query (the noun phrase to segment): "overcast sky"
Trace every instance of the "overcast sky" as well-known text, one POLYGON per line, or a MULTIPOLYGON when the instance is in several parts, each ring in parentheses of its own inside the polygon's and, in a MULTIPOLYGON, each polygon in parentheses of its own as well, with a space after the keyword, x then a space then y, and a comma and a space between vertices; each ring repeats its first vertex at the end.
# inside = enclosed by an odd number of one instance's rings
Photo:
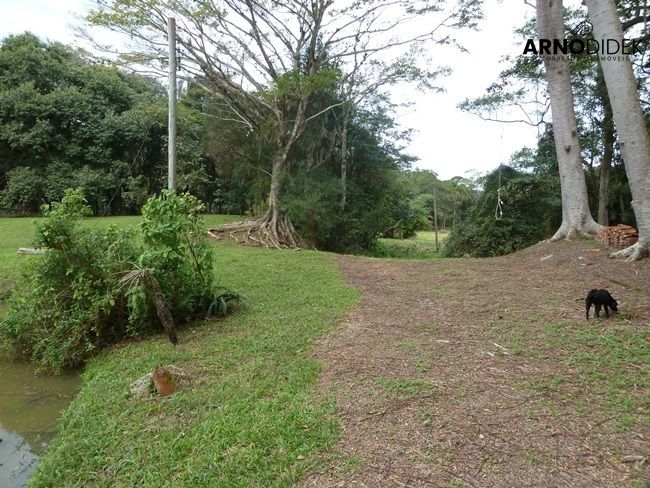
MULTIPOLYGON (((403 127, 416 130, 406 151, 420 159, 415 166, 433 170, 444 180, 457 175, 466 176, 476 172, 484 173, 509 160, 511 154, 522 146, 535 146, 538 129, 524 124, 505 124, 483 121, 477 117, 460 111, 456 105, 466 98, 480 96, 503 68, 498 61, 505 55, 521 52, 523 48, 513 35, 514 28, 521 25, 525 19, 533 16, 534 10, 522 0, 485 0, 486 17, 478 32, 463 32, 458 39, 470 52, 464 54, 431 52, 431 58, 452 68, 454 73, 440 82, 447 92, 442 94, 419 93, 414 89, 394 89, 394 98, 415 103, 411 107, 400 110, 398 120, 403 127)), ((28 30, 41 37, 72 44, 75 39, 70 25, 80 22, 75 18, 85 12, 89 3, 85 0, 21 0, 0 0, 0 37, 28 30)), ((573 0, 564 3, 574 4, 573 0)))

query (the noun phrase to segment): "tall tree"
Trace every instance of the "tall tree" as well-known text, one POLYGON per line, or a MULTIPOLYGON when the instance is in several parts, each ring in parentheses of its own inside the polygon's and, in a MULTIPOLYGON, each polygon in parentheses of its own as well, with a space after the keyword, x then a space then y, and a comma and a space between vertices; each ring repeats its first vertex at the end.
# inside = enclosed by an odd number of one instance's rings
POLYGON ((136 55, 132 52, 126 59, 156 67, 165 56, 166 17, 176 16, 178 28, 178 45, 182 48, 182 68, 231 109, 232 118, 256 131, 269 130, 274 136, 273 160, 267 211, 263 217, 239 224, 238 228, 268 246, 296 246, 298 239, 282 205, 281 199, 292 150, 310 122, 330 109, 312 110, 310 98, 348 68, 352 60, 360 57, 370 64, 389 51, 392 56, 433 39, 445 42, 444 30, 475 21, 480 5, 479 0, 459 0, 444 2, 394 0, 356 1, 336 9, 333 0, 227 0, 204 2, 189 0, 96 0, 97 7, 88 17, 91 23, 105 26, 129 36, 145 48, 136 55), (429 23, 422 21, 422 16, 435 16, 429 23))
MULTIPOLYGON (((619 212, 613 211, 610 216, 609 206, 617 190, 628 186, 624 172, 612 171, 613 164, 621 161, 609 99, 597 56, 585 53, 571 56, 570 67, 575 107, 584 166, 587 172, 587 184, 589 196, 598 194, 598 223, 607 226, 611 216, 618 216, 619 212), (622 181, 609 181, 618 176, 624 177, 622 181), (591 188, 598 182, 598 191, 591 188), (588 178, 595 175, 599 178, 588 178)), ((548 95, 540 82, 544 79, 543 61, 537 56, 521 54, 505 60, 509 63, 483 96, 466 100, 460 104, 460 108, 488 120, 523 123, 540 126, 548 123, 544 120, 549 108, 548 95)), ((642 22, 646 13, 642 0, 619 0, 617 6, 626 37, 633 37, 641 43, 648 34, 639 33, 638 25, 642 22)), ((565 23, 574 27, 570 30, 580 38, 592 39, 591 31, 585 21, 589 17, 584 9, 570 9, 565 9, 565 23)), ((515 31, 522 41, 533 37, 536 23, 534 18, 515 31)), ((633 63, 641 66, 645 63, 641 52, 633 56, 633 63)), ((641 68, 634 73, 639 77, 645 73, 641 68)), ((630 201, 624 199, 624 204, 630 201)))
POLYGON ((597 69, 596 87, 603 110, 603 117, 601 126, 602 132, 602 138, 603 154, 600 168, 599 183, 598 210, 598 224, 605 226, 609 226, 609 215, 608 206, 609 200, 610 172, 614 156, 615 135, 612 110, 607 89, 601 69, 597 69))
MULTIPOLYGON (((366 55, 355 55, 351 61, 349 70, 344 75, 339 84, 339 97, 345 102, 342 106, 337 121, 337 128, 336 133, 340 150, 339 154, 341 163, 341 209, 344 211, 347 197, 347 179, 349 171, 349 146, 348 136, 350 124, 359 110, 372 110, 378 106, 390 105, 388 98, 379 93, 382 87, 399 83, 417 83, 419 89, 425 89, 435 92, 443 92, 441 88, 432 84, 435 80, 450 73, 450 68, 442 66, 431 69, 422 69, 418 67, 418 59, 425 54, 421 46, 415 46, 405 54, 389 62, 382 60, 372 60, 366 55)), ((470 21, 458 23, 454 27, 475 27, 478 17, 470 21)), ((445 24, 439 24, 433 31, 441 29, 445 24)))
MULTIPOLYGON (((562 200, 562 223, 552 239, 571 238, 581 235, 593 235, 602 227, 593 220, 590 212, 578 136, 578 128, 571 85, 569 61, 565 56, 542 55, 547 79, 553 120, 553 130, 560 177, 562 200)), ((561 0, 537 0, 537 26, 540 39, 563 39, 565 34, 563 18, 564 9, 561 0)))
MULTIPOLYGON (((632 205, 634 210, 639 230, 639 241, 634 245, 615 254, 633 260, 637 260, 650 256, 650 139, 639 101, 636 79, 628 56, 600 56, 600 61, 611 104, 621 149, 633 199, 632 205)), ((608 39, 613 39, 623 44, 623 31, 614 0, 586 0, 588 11, 593 26, 595 38, 602 42, 608 39)))

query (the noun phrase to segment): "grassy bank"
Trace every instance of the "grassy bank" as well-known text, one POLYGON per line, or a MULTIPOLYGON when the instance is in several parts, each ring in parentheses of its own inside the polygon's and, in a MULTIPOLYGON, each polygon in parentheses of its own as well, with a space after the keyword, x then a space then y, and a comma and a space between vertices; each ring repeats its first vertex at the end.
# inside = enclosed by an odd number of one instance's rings
MULTIPOLYGON (((429 259, 442 257, 440 250, 436 248, 435 235, 434 231, 419 231, 414 238, 408 239, 400 239, 380 238, 374 248, 366 254, 372 257, 387 258, 422 259, 429 259)), ((439 232, 438 240, 440 248, 449 232, 446 229, 439 232)))
MULTIPOLYGON (((219 244, 215 266, 223 284, 247 295, 252 304, 224 320, 199 323, 182 329, 179 348, 171 346, 163 336, 118 346, 103 353, 85 367, 81 391, 63 415, 59 433, 42 458, 30 485, 38 487, 93 486, 207 486, 284 486, 298 479, 315 460, 314 454, 326 449, 338 437, 336 424, 327 418, 333 407, 330 401, 313 397, 319 367, 312 357, 313 342, 334 326, 358 299, 358 291, 343 286, 337 265, 331 255, 308 251, 270 251, 219 244), (125 398, 131 382, 160 365, 175 364, 193 372, 198 379, 193 386, 170 397, 139 400, 125 398)), ((25 242, 2 243, 16 263, 15 249, 25 242)), ((28 237, 31 231, 22 229, 21 236, 28 237)), ((117 220, 117 224, 129 223, 129 219, 117 220)), ((20 227, 17 219, 8 224, 20 227)))

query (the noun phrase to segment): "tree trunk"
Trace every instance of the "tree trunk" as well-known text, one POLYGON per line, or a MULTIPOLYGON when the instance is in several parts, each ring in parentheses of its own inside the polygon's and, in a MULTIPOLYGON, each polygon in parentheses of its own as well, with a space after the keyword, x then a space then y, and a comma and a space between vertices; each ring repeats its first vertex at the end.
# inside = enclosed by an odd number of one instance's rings
POLYGON ((283 186, 284 166, 286 161, 286 157, 283 153, 274 158, 271 176, 271 185, 268 200, 268 207, 262 221, 272 224, 280 219, 280 200, 283 186))
POLYGON ((614 145, 615 141, 613 115, 611 106, 601 68, 599 70, 597 81, 597 86, 600 100, 602 104, 604 112, 603 123, 603 157, 600 168, 599 194, 598 223, 604 226, 609 226, 609 221, 608 208, 609 196, 610 171, 613 159, 614 145))
POLYGON ((282 193, 285 173, 288 160, 288 148, 283 148, 281 152, 274 158, 271 177, 271 185, 268 202, 268 208, 261 222, 261 238, 262 242, 273 247, 298 247, 298 238, 293 227, 286 214, 282 212, 280 200, 282 193))
POLYGON ((619 202, 620 218, 621 222, 624 222, 625 205, 624 201, 623 196, 620 192, 619 195, 619 202))
MULTIPOLYGON (((589 209, 586 184, 583 169, 571 84, 568 58, 561 56, 542 56, 548 84, 553 123, 553 131, 560 176, 562 203, 562 224, 550 240, 569 239, 582 235, 594 235, 602 227, 593 220, 589 209)), ((537 0, 537 18, 539 38, 548 39, 564 39, 563 8, 561 0, 537 0)))
POLYGON ((456 196, 454 196, 453 212, 452 223, 452 231, 455 230, 456 217, 457 203, 456 196))
MULTIPOLYGON (((641 259, 650 256, 650 141, 640 105, 636 81, 631 64, 627 56, 600 56, 600 62, 607 87, 623 158, 633 200, 632 205, 638 225, 639 241, 634 245, 615 254, 633 260, 641 259)), ((596 40, 614 39, 622 44, 623 32, 614 0, 587 0, 587 5, 596 40)))
POLYGON ((287 169, 290 144, 286 144, 274 157, 271 175, 271 186, 268 201, 268 207, 263 217, 219 226, 208 231, 208 235, 215 238, 219 238, 226 233, 238 242, 247 242, 252 241, 268 248, 283 248, 287 247, 296 248, 300 246, 300 240, 287 215, 282 211, 281 202, 285 173, 287 169))
POLYGON ((610 173, 613 157, 613 148, 614 136, 613 132, 605 128, 603 134, 604 150, 603 159, 600 168, 599 186, 598 219, 598 223, 603 226, 609 226, 609 214, 608 210, 609 194, 610 173))

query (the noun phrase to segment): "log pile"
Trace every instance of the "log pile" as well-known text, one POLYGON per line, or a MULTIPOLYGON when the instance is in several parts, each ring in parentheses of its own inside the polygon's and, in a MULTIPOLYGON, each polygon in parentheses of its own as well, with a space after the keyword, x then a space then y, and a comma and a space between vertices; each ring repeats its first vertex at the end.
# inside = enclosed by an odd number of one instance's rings
POLYGON ((596 240, 606 247, 616 249, 622 249, 630 246, 634 244, 638 241, 638 234, 636 229, 630 226, 623 224, 619 224, 615 226, 606 227, 597 233, 596 240))

